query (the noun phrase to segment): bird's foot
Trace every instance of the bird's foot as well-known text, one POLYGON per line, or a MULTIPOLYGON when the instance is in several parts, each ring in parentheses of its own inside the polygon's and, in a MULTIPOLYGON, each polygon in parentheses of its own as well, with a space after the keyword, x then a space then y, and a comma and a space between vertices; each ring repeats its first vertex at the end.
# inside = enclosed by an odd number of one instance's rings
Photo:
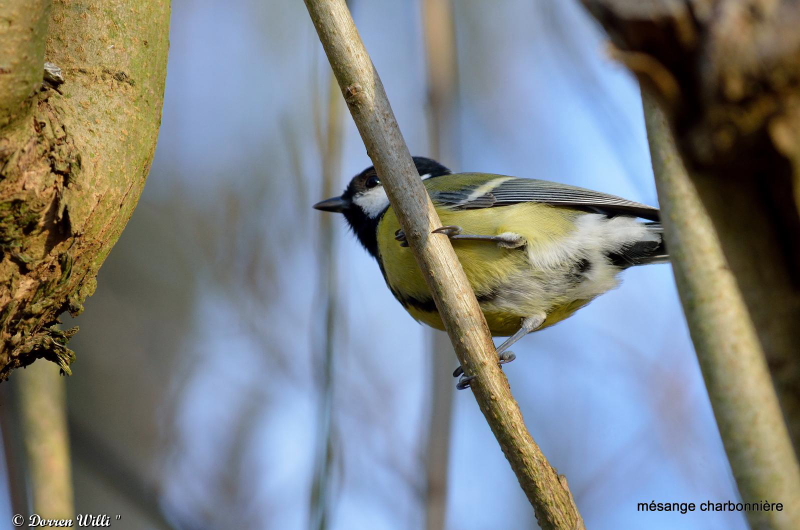
MULTIPOLYGON (((512 351, 508 351, 500 353, 499 358, 499 364, 502 365, 511 362, 516 359, 516 355, 512 351)), ((460 366, 455 369, 453 373, 453 377, 464 377, 464 369, 460 366)))
POLYGON ((526 239, 517 233, 508 232, 495 236, 471 234, 464 234, 461 227, 454 225, 446 225, 432 231, 432 233, 446 235, 452 240, 468 240, 493 242, 502 248, 511 249, 520 248, 526 244, 526 239))

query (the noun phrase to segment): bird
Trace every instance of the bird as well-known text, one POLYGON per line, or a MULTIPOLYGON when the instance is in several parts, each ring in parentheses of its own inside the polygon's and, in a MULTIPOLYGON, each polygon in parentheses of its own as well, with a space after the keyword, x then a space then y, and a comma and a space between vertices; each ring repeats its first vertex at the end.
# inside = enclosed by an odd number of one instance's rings
MULTIPOLYGON (((492 336, 509 338, 497 348, 500 364, 516 358, 509 348, 529 333, 547 328, 567 318, 600 295, 619 286, 619 273, 634 266, 669 262, 658 209, 609 194, 555 182, 485 173, 455 173, 435 160, 413 156, 413 161, 443 225, 432 232, 448 236, 478 301, 492 336)), ((320 211, 341 213, 360 243, 377 262, 389 290, 413 318, 436 329, 444 330, 443 323, 375 167, 371 166, 352 178, 342 195, 318 202, 313 207, 320 211)), ((459 389, 468 388, 470 380, 459 367, 455 372, 459 389)))

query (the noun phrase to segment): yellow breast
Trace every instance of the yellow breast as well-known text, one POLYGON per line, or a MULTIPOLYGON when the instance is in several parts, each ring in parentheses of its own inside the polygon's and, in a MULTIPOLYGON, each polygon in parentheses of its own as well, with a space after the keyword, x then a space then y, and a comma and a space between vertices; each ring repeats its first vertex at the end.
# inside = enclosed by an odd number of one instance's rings
MULTIPOLYGON (((509 336, 518 330, 521 319, 529 316, 524 307, 514 308, 499 304, 492 298, 500 286, 507 286, 510 280, 522 270, 531 268, 526 249, 504 249, 493 242, 460 240, 453 240, 453 246, 469 281, 476 294, 493 336, 509 336)), ((464 234, 497 235, 507 232, 513 232, 525 237, 529 248, 544 247, 554 244, 574 230, 577 211, 535 203, 520 203, 503 207, 465 210, 437 209, 442 225, 460 225, 464 234)), ((378 244, 383 270, 388 284, 397 298, 414 318, 438 329, 443 329, 443 324, 436 310, 423 276, 410 249, 401 246, 394 236, 400 225, 391 207, 383 217, 378 227, 378 244)), ((545 327, 565 318, 590 301, 584 300, 563 304, 550 314, 545 327)))

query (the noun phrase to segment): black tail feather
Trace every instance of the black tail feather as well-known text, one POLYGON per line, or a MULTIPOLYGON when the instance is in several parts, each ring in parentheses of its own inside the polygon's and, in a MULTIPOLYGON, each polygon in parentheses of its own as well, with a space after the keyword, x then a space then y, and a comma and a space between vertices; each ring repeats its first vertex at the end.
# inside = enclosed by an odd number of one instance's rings
POLYGON ((663 229, 660 223, 654 222, 646 223, 647 229, 658 234, 659 241, 640 241, 626 247, 616 252, 609 253, 608 258, 612 264, 624 269, 632 266, 661 263, 669 263, 669 256, 663 238, 663 229))

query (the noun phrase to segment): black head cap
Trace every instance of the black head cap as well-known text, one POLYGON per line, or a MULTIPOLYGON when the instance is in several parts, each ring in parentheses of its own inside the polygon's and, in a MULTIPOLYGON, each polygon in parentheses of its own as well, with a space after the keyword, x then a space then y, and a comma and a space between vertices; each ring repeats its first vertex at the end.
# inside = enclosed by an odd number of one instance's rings
MULTIPOLYGON (((347 201, 351 201, 357 195, 375 187, 381 185, 379 176, 374 166, 370 166, 352 179, 341 198, 347 201)), ((412 157, 419 175, 424 179, 436 177, 452 173, 449 169, 434 160, 423 157, 412 157)))
MULTIPOLYGON (((369 252, 377 258, 377 226, 383 214, 389 206, 388 199, 372 201, 371 208, 367 208, 360 199, 369 191, 381 186, 380 179, 374 167, 370 166, 353 178, 341 196, 325 200, 315 204, 314 208, 324 211, 343 213, 348 223, 360 241, 369 252)), ((421 157, 412 157, 420 177, 425 179, 450 174, 450 170, 432 159, 421 157)), ((378 197, 385 198, 385 193, 378 197)))

